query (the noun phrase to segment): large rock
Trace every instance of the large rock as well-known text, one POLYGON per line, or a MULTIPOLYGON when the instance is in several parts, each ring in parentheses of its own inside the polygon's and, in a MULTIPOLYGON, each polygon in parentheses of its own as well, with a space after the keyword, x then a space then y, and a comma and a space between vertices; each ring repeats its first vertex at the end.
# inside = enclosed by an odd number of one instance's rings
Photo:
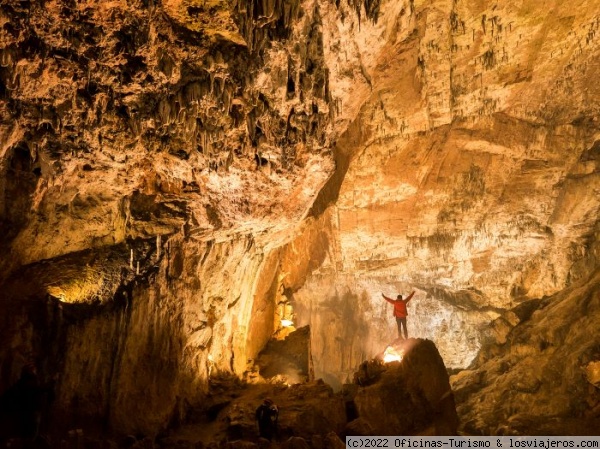
POLYGON ((464 431, 472 434, 597 435, 600 428, 600 390, 597 385, 597 369, 600 359, 600 348, 597 337, 597 329, 600 324, 600 272, 562 293, 538 302, 536 311, 524 316, 522 321, 511 328, 504 343, 492 337, 471 369, 457 374, 451 378, 464 431))
POLYGON ((355 392, 354 401, 359 418, 368 422, 374 435, 453 435, 457 433, 458 421, 453 396, 445 366, 434 344, 430 340, 410 339, 395 346, 396 350, 404 353, 403 359, 399 362, 385 363, 379 359, 363 363, 357 373, 356 379, 362 386, 355 392))
POLYGON ((307 326, 293 331, 283 339, 273 339, 268 342, 265 348, 259 355, 257 362, 260 374, 263 378, 268 379, 275 378, 280 379, 290 384, 297 383, 302 383, 313 380, 314 376, 312 368, 312 357, 310 351, 311 347, 310 340, 310 327, 307 326))

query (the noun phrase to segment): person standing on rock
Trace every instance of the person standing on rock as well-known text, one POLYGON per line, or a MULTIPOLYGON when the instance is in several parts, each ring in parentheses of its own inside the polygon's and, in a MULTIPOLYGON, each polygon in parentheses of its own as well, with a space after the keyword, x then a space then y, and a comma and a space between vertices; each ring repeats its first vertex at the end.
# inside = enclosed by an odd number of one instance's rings
POLYGON ((405 300, 401 294, 397 295, 397 299, 395 300, 386 296, 382 293, 383 298, 394 306, 393 314, 396 319, 397 326, 398 332, 398 338, 402 338, 402 326, 404 333, 404 339, 408 339, 408 336, 406 320, 408 315, 407 308, 407 303, 411 300, 415 293, 414 290, 405 300))
POLYGON ((278 408, 270 398, 266 398, 262 404, 256 409, 256 419, 258 423, 260 437, 265 438, 271 441, 277 432, 278 418, 278 408))

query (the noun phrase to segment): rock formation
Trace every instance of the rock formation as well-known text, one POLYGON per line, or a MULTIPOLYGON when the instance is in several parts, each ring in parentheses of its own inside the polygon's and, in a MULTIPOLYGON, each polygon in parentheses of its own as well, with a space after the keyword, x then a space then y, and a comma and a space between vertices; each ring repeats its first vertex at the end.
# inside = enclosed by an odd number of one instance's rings
POLYGON ((465 430, 475 434, 496 434, 519 435, 524 433, 542 435, 596 435, 600 420, 600 393, 594 375, 600 354, 600 348, 594 335, 600 322, 600 273, 597 272, 590 280, 574 285, 552 298, 546 298, 515 308, 496 320, 490 327, 485 347, 473 369, 460 372, 451 379, 465 430))
POLYGON ((2 2, 2 78, 0 210, 2 237, 1 278, 7 294, 2 304, 12 319, 2 331, 2 390, 15 380, 24 361, 35 360, 46 373, 61 372, 57 402, 65 423, 107 426, 127 432, 157 432, 182 410, 201 401, 212 369, 242 373, 279 326, 275 319, 279 266, 277 249, 290 238, 333 168, 329 136, 329 93, 320 37, 318 8, 296 2, 73 2, 2 2))
POLYGON ((448 375, 437 350, 431 341, 413 339, 395 344, 394 349, 404 354, 402 361, 385 364, 379 359, 366 360, 354 375, 355 383, 344 385, 345 391, 336 393, 321 380, 290 385, 279 382, 249 384, 228 373, 214 373, 209 382, 209 388, 204 405, 191 410, 176 428, 155 438, 135 438, 138 446, 144 444, 162 449, 191 447, 248 448, 264 447, 269 442, 259 437, 255 417, 256 408, 266 397, 270 398, 279 410, 277 434, 268 447, 286 449, 297 448, 318 449, 345 447, 339 437, 346 435, 422 434, 433 435, 454 435, 456 431, 457 417, 452 394, 449 389, 448 375))
MULTIPOLYGON (((409 339, 393 346, 394 350, 402 354, 401 360, 385 364, 380 360, 363 362, 354 378, 359 386, 350 390, 352 409, 356 410, 356 420, 362 421, 361 425, 371 429, 369 435, 455 435, 457 431, 458 419, 446 368, 434 344, 428 340, 409 339)), ((356 431, 350 423, 348 432, 356 431)))
POLYGON ((263 378, 269 380, 279 380, 288 384, 293 384, 315 380, 312 364, 310 329, 307 325, 304 328, 298 329, 291 332, 283 339, 273 339, 268 342, 265 348, 258 356, 256 362, 259 374, 263 378))
POLYGON ((589 433, 600 414, 598 407, 598 345, 596 304, 599 261, 600 88, 597 82, 599 6, 592 1, 392 0, 6 0, 0 2, 0 318, 0 393, 17 380, 22 365, 34 361, 44 379, 58 375, 55 417, 69 430, 81 427, 155 435, 206 401, 210 376, 223 371, 242 377, 273 335, 281 335, 283 319, 311 328, 310 349, 315 376, 340 389, 362 362, 381 352, 394 337, 395 323, 381 293, 418 291, 409 307, 409 334, 434 341, 448 368, 469 370, 454 381, 465 430, 480 433, 541 431, 540 420, 578 416, 589 433))

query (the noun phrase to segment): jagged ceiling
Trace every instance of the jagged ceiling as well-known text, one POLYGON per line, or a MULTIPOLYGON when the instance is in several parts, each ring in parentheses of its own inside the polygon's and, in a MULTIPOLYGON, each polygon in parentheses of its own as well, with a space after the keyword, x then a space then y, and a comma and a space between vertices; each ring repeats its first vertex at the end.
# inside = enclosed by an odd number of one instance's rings
POLYGON ((170 234, 186 226, 189 233, 210 238, 224 230, 256 234, 292 227, 299 223, 332 170, 332 150, 336 150, 338 173, 321 196, 335 203, 337 265, 347 272, 401 274, 403 280, 455 290, 472 289, 474 303, 505 307, 509 298, 536 297, 555 292, 581 274, 573 262, 583 258, 593 235, 598 210, 597 189, 598 88, 594 80, 598 48, 595 33, 598 23, 595 8, 560 4, 542 10, 535 2, 508 4, 464 2, 375 2, 366 6, 327 2, 287 2, 241 3, 215 2, 109 3, 56 1, 7 3, 2 7, 2 143, 4 245, 14 256, 3 263, 14 266, 134 238, 170 234))
POLYGON ((7 265, 25 264, 81 250, 120 243, 125 239, 175 233, 185 226, 185 233, 213 239, 220 232, 256 234, 268 230, 282 230, 299 222, 333 167, 328 136, 329 108, 326 70, 317 43, 305 38, 313 27, 315 11, 300 17, 298 4, 284 7, 279 3, 230 5, 226 2, 167 2, 160 4, 137 2, 5 2, 2 6, 2 173, 2 215, 5 232, 4 248, 11 250, 14 258, 2 261, 7 265))

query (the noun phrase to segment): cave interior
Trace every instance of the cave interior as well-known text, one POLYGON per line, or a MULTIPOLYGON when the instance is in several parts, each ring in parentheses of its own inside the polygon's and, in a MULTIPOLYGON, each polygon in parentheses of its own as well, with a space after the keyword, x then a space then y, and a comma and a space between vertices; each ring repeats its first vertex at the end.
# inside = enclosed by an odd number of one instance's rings
POLYGON ((279 407, 279 435, 270 447, 319 449, 343 447, 346 435, 600 435, 600 83, 596 82, 600 58, 599 1, 461 0, 0 0, 0 442, 7 447, 27 447, 25 402, 16 387, 30 378, 37 397, 28 408, 35 423, 35 445, 55 448, 265 448, 256 430, 255 410, 267 396, 279 407), (407 307, 408 340, 400 337, 392 305, 383 298, 413 293, 407 307))

